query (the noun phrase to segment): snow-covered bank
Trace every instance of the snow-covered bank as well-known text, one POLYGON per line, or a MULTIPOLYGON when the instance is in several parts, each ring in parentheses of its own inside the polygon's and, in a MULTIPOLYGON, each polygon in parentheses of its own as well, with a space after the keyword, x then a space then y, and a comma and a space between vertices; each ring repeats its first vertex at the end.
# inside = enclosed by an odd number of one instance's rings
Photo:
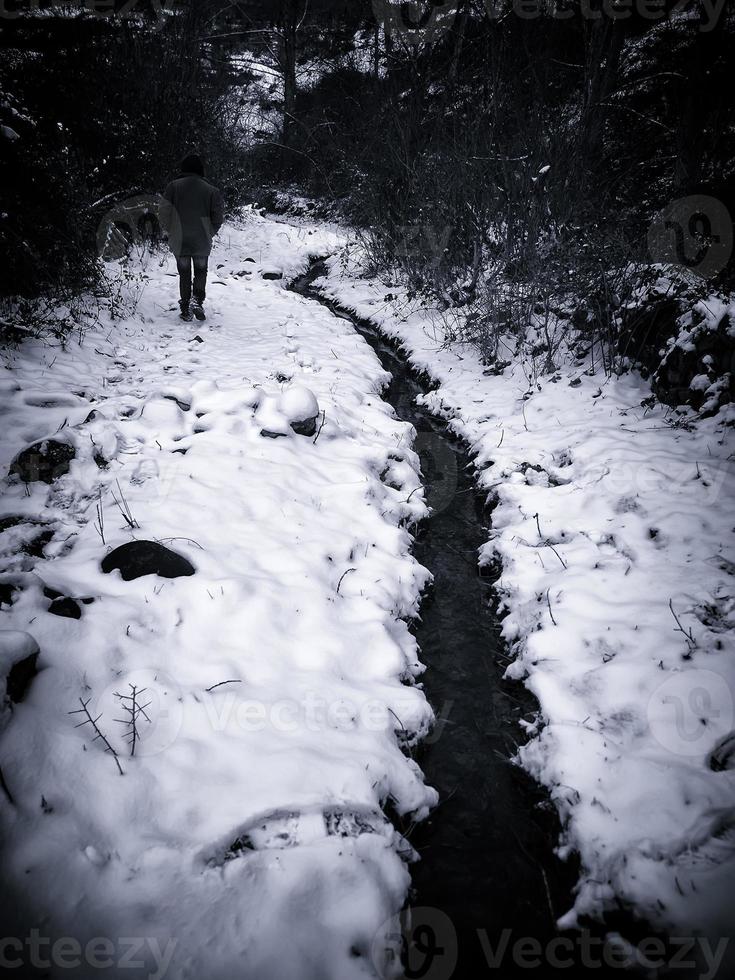
MULTIPOLYGON (((0 764, 13 803, 0 793, 5 897, 17 904, 2 933, 27 945, 5 949, 6 957, 51 961, 52 976, 96 976, 104 962, 133 976, 347 979, 371 974, 371 961, 405 896, 410 880, 401 853, 411 850, 382 815, 383 803, 421 817, 437 798, 400 742, 421 736, 432 722, 431 710, 415 680, 422 669, 407 625, 428 574, 411 558, 408 525, 426 515, 410 429, 378 395, 385 376, 374 354, 349 325, 282 287, 315 254, 337 248, 335 233, 251 217, 242 227, 227 229, 212 255, 207 323, 182 324, 175 313, 176 277, 171 259, 148 258, 144 291, 135 316, 87 327, 82 343, 30 342, 3 354, 0 395, 5 425, 0 464, 4 476, 17 453, 38 440, 57 438, 76 450, 68 472, 49 484, 4 478, 0 528, 2 629, 29 632, 40 647, 37 673, 21 703, 3 705, 0 764), (151 575, 127 581, 99 566, 108 551, 134 539, 159 541, 193 564, 194 574, 174 579, 151 575), (309 387, 322 412, 315 436, 294 433, 282 394, 294 382, 309 387), (131 757, 129 713, 132 686, 145 689, 136 755, 131 757), (81 698, 118 755, 121 768, 79 714, 81 698), (65 937, 76 946, 51 956, 47 942, 65 937), (33 951, 31 929, 40 931, 41 949, 33 951), (76 600, 60 617, 57 599, 76 600)), ((5 634, 9 658, 20 641, 5 634)))
POLYGON ((612 381, 593 371, 588 360, 577 360, 531 385, 517 362, 497 377, 485 371, 473 349, 459 345, 445 347, 438 319, 410 306, 403 288, 362 278, 359 256, 332 260, 328 278, 318 283, 329 297, 377 325, 404 346, 412 363, 439 383, 425 401, 473 448, 480 483, 496 500, 492 535, 480 558, 484 563, 500 557, 503 571, 497 585, 502 600, 503 632, 513 656, 508 675, 523 680, 541 702, 541 717, 523 722, 530 739, 519 752, 520 762, 548 788, 565 824, 562 852, 579 851, 583 868, 574 906, 561 921, 566 926, 625 904, 661 928, 703 932, 716 937, 732 935, 735 885, 735 625, 732 407, 697 423, 673 425, 669 410, 650 403, 650 388, 634 372, 612 381))

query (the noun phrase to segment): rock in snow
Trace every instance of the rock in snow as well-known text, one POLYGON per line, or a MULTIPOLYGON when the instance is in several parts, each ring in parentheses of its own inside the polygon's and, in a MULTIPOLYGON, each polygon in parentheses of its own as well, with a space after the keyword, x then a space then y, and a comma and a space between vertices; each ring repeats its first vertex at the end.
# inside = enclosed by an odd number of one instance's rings
POLYGON ((16 630, 0 630, 0 675, 4 678, 6 695, 14 704, 22 701, 33 678, 37 672, 36 666, 40 648, 34 638, 27 632, 16 630))
POLYGON ((106 573, 119 569, 122 578, 127 581, 152 574, 168 578, 193 575, 196 569, 186 558, 154 541, 136 540, 117 547, 104 558, 101 563, 102 571, 106 573))
POLYGON ((68 473, 71 460, 75 458, 75 448, 67 442, 51 439, 46 439, 33 444, 18 454, 11 464, 9 472, 18 476, 25 483, 40 481, 50 484, 58 477, 68 473))
POLYGON ((302 385, 294 384, 285 389, 281 396, 280 403, 280 408, 295 433, 309 436, 314 435, 319 411, 319 406, 316 397, 310 389, 302 385))

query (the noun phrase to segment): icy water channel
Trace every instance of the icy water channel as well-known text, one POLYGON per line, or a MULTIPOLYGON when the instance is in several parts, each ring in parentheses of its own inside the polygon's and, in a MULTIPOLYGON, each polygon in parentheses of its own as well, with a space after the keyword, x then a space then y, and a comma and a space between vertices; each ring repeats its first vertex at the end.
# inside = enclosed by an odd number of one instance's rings
POLYGON ((575 949, 549 955, 549 944, 560 936, 554 921, 571 906, 577 867, 562 863, 553 852, 561 829, 548 793, 510 761, 517 741, 524 741, 518 718, 531 719, 538 703, 522 685, 502 679, 507 661, 494 604, 493 579, 478 568, 478 549, 487 540, 490 514, 473 481, 473 467, 465 446, 449 433, 444 423, 416 404, 416 396, 430 388, 430 382, 413 372, 399 350, 371 325, 326 301, 311 284, 327 272, 323 262, 317 261, 290 288, 350 320, 371 346, 393 379, 381 395, 419 433, 414 447, 420 456, 424 484, 433 515, 420 527, 413 554, 434 576, 434 586, 422 600, 420 620, 413 627, 427 671, 421 680, 437 716, 436 730, 414 755, 429 783, 439 791, 441 801, 428 820, 413 827, 399 825, 422 858, 411 866, 410 918, 403 928, 405 978, 431 980, 558 976, 630 977, 630 971, 603 963, 601 929, 589 934, 591 947, 585 955, 576 932, 565 935, 575 949))

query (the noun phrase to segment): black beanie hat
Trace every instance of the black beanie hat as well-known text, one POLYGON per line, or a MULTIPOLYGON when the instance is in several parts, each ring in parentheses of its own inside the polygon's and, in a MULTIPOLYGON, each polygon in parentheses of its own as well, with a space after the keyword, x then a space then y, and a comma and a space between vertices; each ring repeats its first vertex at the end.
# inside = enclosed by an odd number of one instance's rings
POLYGON ((182 172, 196 174, 203 178, 204 172, 204 168, 203 163, 199 155, 195 154, 188 154, 182 162, 181 167, 182 172))

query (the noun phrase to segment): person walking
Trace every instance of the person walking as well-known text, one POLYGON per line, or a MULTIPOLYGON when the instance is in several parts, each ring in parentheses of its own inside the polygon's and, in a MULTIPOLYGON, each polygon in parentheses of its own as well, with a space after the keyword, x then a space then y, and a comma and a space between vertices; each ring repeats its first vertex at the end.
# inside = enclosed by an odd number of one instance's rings
POLYGON ((192 320, 192 313, 199 320, 205 319, 204 307, 208 261, 213 239, 223 222, 223 200, 220 190, 205 180, 203 162, 197 154, 190 154, 182 161, 180 174, 165 188, 159 214, 161 226, 168 235, 169 246, 176 258, 179 277, 181 318, 187 321, 192 320), (192 299, 192 266, 193 270, 193 303, 190 307, 192 299))

